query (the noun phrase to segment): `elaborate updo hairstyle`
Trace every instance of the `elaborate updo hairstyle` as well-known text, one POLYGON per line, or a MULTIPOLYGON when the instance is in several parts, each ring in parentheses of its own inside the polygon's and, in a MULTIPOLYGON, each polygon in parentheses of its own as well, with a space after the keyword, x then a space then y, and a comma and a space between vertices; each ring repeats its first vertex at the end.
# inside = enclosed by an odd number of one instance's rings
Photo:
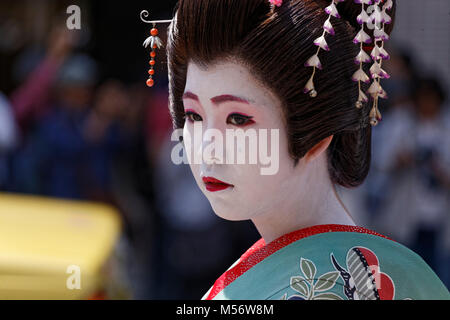
MULTIPOLYGON (((303 65, 318 49, 312 42, 322 34, 322 27, 328 16, 323 10, 332 2, 328 0, 284 0, 282 5, 273 10, 268 0, 180 0, 177 5, 174 20, 169 28, 167 49, 169 74, 169 106, 175 129, 184 127, 184 111, 182 97, 185 88, 188 63, 192 61, 201 66, 207 66, 231 58, 242 62, 262 85, 275 94, 281 101, 289 141, 289 152, 295 164, 315 145, 325 138, 334 135, 327 153, 329 174, 332 182, 348 188, 359 186, 367 176, 371 161, 371 126, 368 119, 371 106, 368 102, 361 110, 355 107, 358 96, 358 85, 350 79, 358 67, 354 62, 360 47, 351 42, 360 28, 356 19, 362 8, 351 0, 336 5, 342 19, 331 18, 336 34, 326 37, 331 51, 319 53, 324 70, 318 70, 315 76, 315 87, 319 95, 313 99, 302 91, 313 70, 303 65)), ((393 22, 384 28, 388 35, 392 30, 393 22)), ((389 14, 394 20, 395 3, 389 14)), ((362 88, 366 91, 368 86, 362 83, 362 88)), ((365 31, 372 36, 371 30, 365 31)))

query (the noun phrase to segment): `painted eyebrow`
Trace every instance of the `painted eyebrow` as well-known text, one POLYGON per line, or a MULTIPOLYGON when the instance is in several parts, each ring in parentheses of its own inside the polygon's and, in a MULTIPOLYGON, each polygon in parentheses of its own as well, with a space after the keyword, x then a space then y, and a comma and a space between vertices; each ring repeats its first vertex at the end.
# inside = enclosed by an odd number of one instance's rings
MULTIPOLYGON (((252 104, 251 100, 231 95, 219 95, 221 96, 217 96, 210 99, 213 104, 218 105, 225 102, 238 102, 248 104, 252 104)), ((199 100, 198 96, 193 93, 189 91, 188 91, 184 93, 182 98, 185 99, 191 99, 196 101, 199 102, 199 100)))

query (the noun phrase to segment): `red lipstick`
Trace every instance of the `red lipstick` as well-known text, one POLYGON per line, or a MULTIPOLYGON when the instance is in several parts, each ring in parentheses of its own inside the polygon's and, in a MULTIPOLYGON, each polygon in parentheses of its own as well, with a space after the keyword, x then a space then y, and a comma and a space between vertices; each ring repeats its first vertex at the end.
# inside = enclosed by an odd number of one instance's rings
POLYGON ((223 190, 228 188, 229 187, 233 187, 233 185, 229 184, 212 177, 203 177, 202 179, 205 185, 207 190, 213 192, 223 190))

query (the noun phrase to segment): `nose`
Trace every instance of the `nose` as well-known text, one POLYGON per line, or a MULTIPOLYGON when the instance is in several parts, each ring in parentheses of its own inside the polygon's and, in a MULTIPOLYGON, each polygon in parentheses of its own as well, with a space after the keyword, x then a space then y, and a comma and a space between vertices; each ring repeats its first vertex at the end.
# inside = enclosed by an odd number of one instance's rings
POLYGON ((203 153, 203 163, 209 167, 213 165, 222 163, 221 159, 223 154, 223 136, 221 131, 217 129, 211 129, 214 131, 208 131, 203 134, 202 145, 202 150, 198 151, 203 153))
POLYGON ((196 159, 196 163, 200 163, 208 168, 205 169, 211 169, 212 166, 225 163, 224 157, 225 151, 225 136, 226 126, 221 125, 219 122, 212 118, 201 122, 195 122, 192 134, 193 143, 192 144, 194 155, 194 159, 196 159))

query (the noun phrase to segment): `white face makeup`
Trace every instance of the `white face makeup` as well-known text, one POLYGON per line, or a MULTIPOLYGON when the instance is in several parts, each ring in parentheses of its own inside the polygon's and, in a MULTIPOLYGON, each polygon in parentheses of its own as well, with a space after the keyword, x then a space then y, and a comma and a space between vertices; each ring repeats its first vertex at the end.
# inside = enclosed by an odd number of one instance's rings
MULTIPOLYGON (((201 124, 203 133, 213 128, 225 138, 227 129, 253 130, 257 132, 261 129, 267 129, 268 150, 264 152, 277 162, 274 174, 263 175, 261 169, 269 165, 259 158, 256 164, 251 164, 247 155, 245 164, 235 164, 220 163, 212 158, 200 164, 190 161, 190 166, 197 183, 210 202, 213 209, 218 216, 230 220, 246 220, 262 215, 276 212, 292 198, 293 194, 298 194, 301 184, 301 163, 294 169, 293 160, 289 155, 287 134, 281 111, 281 101, 254 78, 246 67, 236 62, 227 61, 210 66, 206 70, 191 62, 188 66, 187 81, 183 100, 186 117, 183 136, 194 137, 194 126, 201 124), (212 177, 233 186, 218 191, 206 185, 203 178, 212 177), (276 154, 271 154, 271 129, 278 132, 276 154)), ((186 152, 205 154, 193 141, 196 138, 184 139, 186 152)), ((237 145, 241 150, 245 147, 245 154, 250 155, 248 138, 246 143, 237 145)), ((212 142, 203 135, 200 145, 203 149, 212 142)), ((224 141, 224 159, 231 151, 224 141)))

